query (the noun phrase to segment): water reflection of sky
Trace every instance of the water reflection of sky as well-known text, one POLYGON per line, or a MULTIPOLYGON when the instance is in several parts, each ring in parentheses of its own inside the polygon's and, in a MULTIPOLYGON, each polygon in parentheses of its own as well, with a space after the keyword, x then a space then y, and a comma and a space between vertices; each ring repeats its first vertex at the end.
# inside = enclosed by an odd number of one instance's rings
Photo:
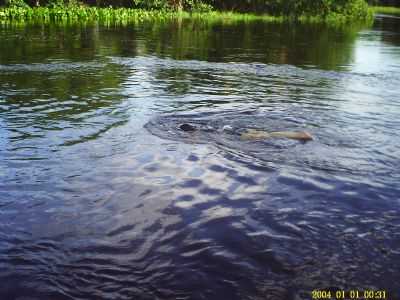
POLYGON ((399 72, 400 51, 398 47, 388 44, 381 40, 381 33, 374 31, 370 31, 360 35, 360 39, 355 42, 354 49, 354 62, 351 67, 352 72, 356 72, 370 74, 376 73, 399 72))

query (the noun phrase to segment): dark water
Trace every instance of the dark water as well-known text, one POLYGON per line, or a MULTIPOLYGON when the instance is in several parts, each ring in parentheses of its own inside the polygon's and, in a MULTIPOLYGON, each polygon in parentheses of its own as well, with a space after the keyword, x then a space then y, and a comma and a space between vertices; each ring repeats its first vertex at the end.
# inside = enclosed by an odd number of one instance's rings
POLYGON ((384 290, 389 300, 400 298, 400 137, 400 19, 379 17, 371 28, 332 29, 312 26, 253 23, 245 24, 204 24, 184 22, 143 24, 126 28, 107 28, 92 26, 0 26, 0 299, 36 300, 89 299, 310 299, 314 289, 345 290, 384 290), (203 133, 192 135, 180 132, 176 126, 188 120, 196 124, 272 130, 308 130, 316 139, 307 143, 290 140, 243 141, 233 134, 203 133))

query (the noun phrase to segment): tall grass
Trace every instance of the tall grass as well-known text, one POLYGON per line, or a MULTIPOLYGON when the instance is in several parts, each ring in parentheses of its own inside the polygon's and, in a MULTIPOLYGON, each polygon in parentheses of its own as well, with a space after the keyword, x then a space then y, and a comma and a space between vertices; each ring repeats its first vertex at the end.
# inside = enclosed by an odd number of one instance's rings
POLYGON ((74 6, 67 9, 59 7, 39 7, 35 8, 27 7, 20 7, 0 8, 0 22, 7 23, 74 23, 78 22, 83 23, 90 23, 94 22, 109 25, 113 24, 124 25, 153 20, 158 21, 178 19, 192 19, 210 22, 240 22, 257 21, 282 22, 290 17, 263 15, 258 15, 247 13, 221 12, 214 11, 206 12, 193 12, 166 10, 150 10, 123 8, 104 8, 80 6, 74 6))
POLYGON ((103 23, 118 23, 135 22, 153 19, 166 19, 175 18, 177 14, 176 12, 160 11, 150 11, 137 9, 117 8, 100 8, 92 7, 75 6, 67 8, 51 7, 24 8, 18 7, 0 8, 0 20, 7 21, 30 21, 57 22, 61 21, 82 22, 93 21, 103 23))
POLYGON ((15 22, 20 23, 90 23, 127 25, 127 24, 153 20, 163 21, 161 20, 183 19, 188 18, 213 22, 237 22, 260 21, 275 22, 292 21, 307 22, 344 23, 350 20, 347 16, 337 13, 332 13, 326 16, 301 15, 293 16, 284 16, 258 15, 250 13, 220 12, 216 11, 204 12, 193 12, 166 10, 150 10, 126 8, 105 8, 82 6, 70 6, 68 7, 16 7, 0 8, 0 22, 5 23, 15 22))

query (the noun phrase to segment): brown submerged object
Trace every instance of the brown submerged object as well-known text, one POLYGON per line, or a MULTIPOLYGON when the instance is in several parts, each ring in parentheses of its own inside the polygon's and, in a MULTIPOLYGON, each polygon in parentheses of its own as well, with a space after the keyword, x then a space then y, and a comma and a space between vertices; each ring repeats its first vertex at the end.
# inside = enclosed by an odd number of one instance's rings
POLYGON ((303 141, 308 141, 313 140, 313 138, 310 133, 303 131, 295 132, 287 131, 271 132, 261 131, 263 130, 248 129, 247 131, 241 134, 241 139, 246 140, 260 140, 270 138, 286 138, 298 140, 303 141))
MULTIPOLYGON (((290 131, 286 131, 268 132, 261 130, 251 129, 247 129, 245 132, 241 133, 240 138, 244 140, 259 140, 271 138, 286 138, 298 140, 303 141, 307 141, 314 140, 310 133, 303 131, 296 132, 290 131)), ((199 130, 196 126, 189 123, 183 123, 178 126, 179 129, 186 132, 193 132, 199 130)))

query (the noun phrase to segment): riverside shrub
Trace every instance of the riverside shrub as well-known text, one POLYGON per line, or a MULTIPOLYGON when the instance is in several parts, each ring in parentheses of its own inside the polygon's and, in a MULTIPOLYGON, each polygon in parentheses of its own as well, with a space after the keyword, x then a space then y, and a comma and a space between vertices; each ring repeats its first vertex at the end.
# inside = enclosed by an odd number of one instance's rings
POLYGON ((121 7, 136 8, 150 10, 182 10, 200 12, 205 12, 217 9, 216 10, 258 13, 266 13, 271 15, 300 17, 298 16, 318 16, 324 18, 338 15, 353 18, 365 18, 371 13, 365 0, 241 0, 243 1, 235 0, 24 0, 2 0, 7 6, 17 7, 21 7, 27 4, 31 6, 57 6, 84 5, 102 7, 121 7))

